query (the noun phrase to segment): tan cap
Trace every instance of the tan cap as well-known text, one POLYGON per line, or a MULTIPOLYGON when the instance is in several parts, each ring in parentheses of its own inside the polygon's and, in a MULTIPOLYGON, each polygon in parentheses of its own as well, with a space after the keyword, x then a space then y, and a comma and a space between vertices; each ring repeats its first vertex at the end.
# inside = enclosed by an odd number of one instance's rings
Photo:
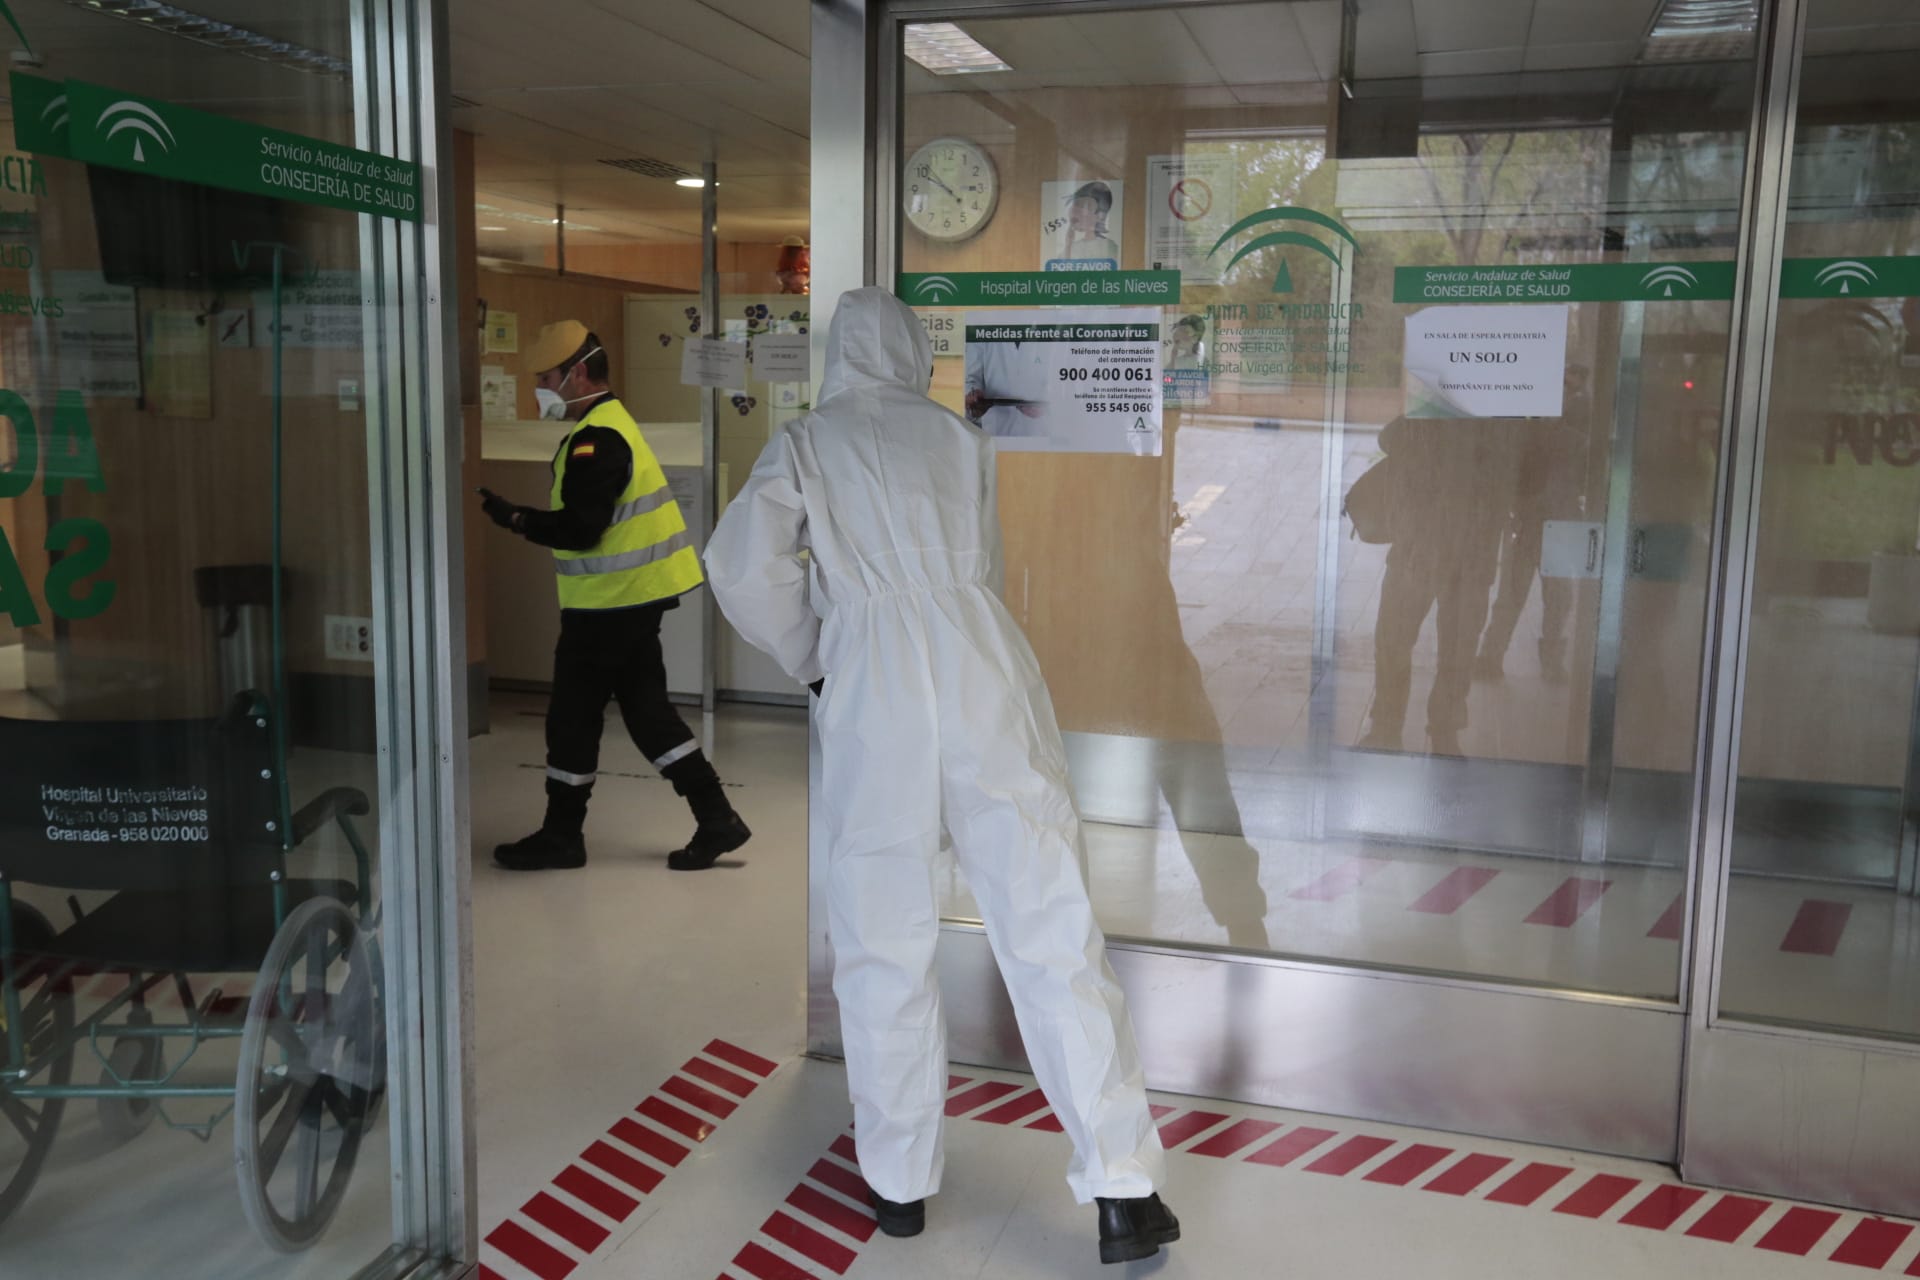
POLYGON ((544 325, 525 353, 525 366, 530 373, 537 375, 556 368, 578 354, 587 342, 589 331, 584 324, 576 320, 565 320, 544 325))

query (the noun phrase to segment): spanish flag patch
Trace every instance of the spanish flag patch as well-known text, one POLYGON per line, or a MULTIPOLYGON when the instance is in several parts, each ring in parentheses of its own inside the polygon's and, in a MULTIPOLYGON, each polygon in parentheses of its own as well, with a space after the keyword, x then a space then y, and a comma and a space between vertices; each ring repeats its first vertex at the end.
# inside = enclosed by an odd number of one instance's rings
POLYGON ((592 443, 584 443, 575 446, 572 450, 570 456, 576 458, 594 456, 596 446, 592 443))

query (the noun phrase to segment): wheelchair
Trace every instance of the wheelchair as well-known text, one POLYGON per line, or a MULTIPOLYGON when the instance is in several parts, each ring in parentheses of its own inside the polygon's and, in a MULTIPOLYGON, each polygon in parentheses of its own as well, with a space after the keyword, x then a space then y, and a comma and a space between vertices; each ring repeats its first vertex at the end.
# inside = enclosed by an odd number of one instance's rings
POLYGON ((220 718, 148 722, 0 720, 0 1044, 0 1237, 45 1167, 68 1103, 92 1100, 107 1138, 128 1141, 158 1120, 207 1141, 230 1114, 241 1204, 248 1220, 270 1246, 288 1254, 306 1248, 324 1232, 343 1201, 361 1144, 384 1092, 386 1064, 369 854, 352 820, 371 811, 364 792, 332 788, 293 812, 267 701, 246 693, 220 718), (356 863, 354 882, 290 876, 289 857, 330 822, 338 827, 356 863), (182 1073, 204 1045, 239 1041, 235 1079, 191 1083, 182 1073), (16 894, 21 885, 65 891, 71 921, 59 926, 16 894), (209 1117, 177 1121, 168 1103, 199 1103, 209 1117), (229 995, 220 977, 253 974, 247 993, 229 995), (83 911, 79 893, 100 901, 83 911))

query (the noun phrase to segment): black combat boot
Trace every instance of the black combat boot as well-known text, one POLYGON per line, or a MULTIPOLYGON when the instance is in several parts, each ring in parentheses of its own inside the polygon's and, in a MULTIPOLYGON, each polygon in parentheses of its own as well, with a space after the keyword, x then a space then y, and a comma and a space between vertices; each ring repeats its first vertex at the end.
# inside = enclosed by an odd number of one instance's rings
POLYGON ((870 1192, 869 1196, 870 1202, 876 1213, 880 1230, 889 1237, 904 1238, 917 1236, 925 1229, 925 1199, 903 1203, 891 1201, 870 1192))
POLYGON ((1155 1193, 1139 1198, 1097 1198, 1100 1235, 1100 1255, 1102 1263, 1111 1264, 1147 1258, 1157 1253, 1160 1246, 1180 1239, 1180 1227, 1176 1218, 1155 1193))

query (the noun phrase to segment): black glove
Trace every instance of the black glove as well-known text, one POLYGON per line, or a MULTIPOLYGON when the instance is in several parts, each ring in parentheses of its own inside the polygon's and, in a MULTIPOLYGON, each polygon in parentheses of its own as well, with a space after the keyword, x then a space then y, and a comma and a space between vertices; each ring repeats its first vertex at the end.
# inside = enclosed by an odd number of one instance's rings
POLYGON ((810 683, 809 688, 816 697, 822 694, 824 686, 824 677, 810 683))
POLYGON ((484 513, 502 528, 513 529, 514 520, 519 508, 514 504, 485 488, 479 491, 484 499, 482 504, 484 513))

